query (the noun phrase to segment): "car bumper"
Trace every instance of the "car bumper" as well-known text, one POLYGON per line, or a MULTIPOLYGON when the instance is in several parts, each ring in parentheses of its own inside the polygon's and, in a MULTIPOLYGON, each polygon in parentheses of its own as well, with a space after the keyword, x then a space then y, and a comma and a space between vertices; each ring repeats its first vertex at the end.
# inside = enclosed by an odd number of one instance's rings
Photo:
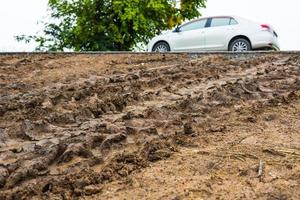
POLYGON ((152 39, 148 44, 147 47, 147 52, 152 52, 154 44, 159 40, 152 39))
POLYGON ((262 31, 262 32, 256 35, 252 38, 252 49, 256 50, 261 49, 272 49, 277 51, 281 50, 280 49, 279 43, 277 38, 273 33, 266 31, 262 31))

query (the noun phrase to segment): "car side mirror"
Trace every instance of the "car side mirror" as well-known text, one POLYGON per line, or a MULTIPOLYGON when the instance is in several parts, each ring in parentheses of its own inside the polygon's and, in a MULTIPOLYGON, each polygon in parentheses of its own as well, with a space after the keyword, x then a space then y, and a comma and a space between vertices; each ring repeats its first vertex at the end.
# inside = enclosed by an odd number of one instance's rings
POLYGON ((174 30, 173 32, 180 32, 180 27, 178 25, 174 30))

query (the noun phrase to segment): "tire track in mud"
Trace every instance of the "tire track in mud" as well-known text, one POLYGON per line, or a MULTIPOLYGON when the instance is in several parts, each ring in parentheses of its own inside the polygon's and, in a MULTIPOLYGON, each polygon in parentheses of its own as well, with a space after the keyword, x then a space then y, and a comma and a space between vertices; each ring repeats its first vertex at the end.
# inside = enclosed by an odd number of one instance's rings
MULTIPOLYGON (((220 55, 196 58, 178 57, 167 55, 154 60, 140 54, 137 60, 129 61, 124 59, 108 61, 102 67, 101 72, 77 78, 69 77, 62 82, 54 83, 50 86, 32 82, 20 83, 20 87, 12 86, 13 82, 3 83, 6 89, 1 88, 0 109, 0 195, 1 199, 42 198, 57 198, 66 199, 99 193, 107 182, 120 179, 147 167, 149 163, 169 158, 183 146, 193 146, 193 139, 206 132, 221 132, 227 129, 218 122, 229 113, 248 105, 264 107, 287 104, 299 98, 300 83, 299 56, 281 55, 262 55, 250 60, 244 58, 240 59, 220 55), (39 84, 36 89, 31 89, 39 84)), ((13 71, 1 68, 1 76, 10 75, 13 71)), ((96 58, 93 63, 81 63, 83 66, 96 64, 96 58)), ((24 65, 33 65, 29 58, 24 65)), ((43 60, 38 66, 43 70, 43 60)), ((8 57, 3 61, 8 63, 8 57)))

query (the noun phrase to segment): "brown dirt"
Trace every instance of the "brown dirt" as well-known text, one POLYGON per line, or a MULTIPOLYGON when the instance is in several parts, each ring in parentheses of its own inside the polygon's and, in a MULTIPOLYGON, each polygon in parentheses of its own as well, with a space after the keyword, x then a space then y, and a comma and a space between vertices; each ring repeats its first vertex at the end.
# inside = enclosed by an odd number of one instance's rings
POLYGON ((0 199, 178 199, 300 199, 300 56, 287 54, 243 55, 213 55, 191 56, 184 54, 148 55, 144 54, 122 55, 64 55, 60 54, 28 55, 0 55, 0 199))

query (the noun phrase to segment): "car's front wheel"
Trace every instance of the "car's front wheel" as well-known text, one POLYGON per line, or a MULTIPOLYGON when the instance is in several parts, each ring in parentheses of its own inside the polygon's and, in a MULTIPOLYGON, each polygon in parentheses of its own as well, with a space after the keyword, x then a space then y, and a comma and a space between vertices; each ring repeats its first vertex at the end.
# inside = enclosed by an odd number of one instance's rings
POLYGON ((162 53, 170 51, 170 49, 169 45, 165 42, 157 42, 159 43, 155 44, 152 50, 154 52, 158 52, 162 53))
POLYGON ((249 41, 245 39, 241 38, 237 39, 235 39, 235 40, 231 42, 229 49, 231 51, 235 52, 239 52, 250 51, 251 49, 251 45, 249 41))

